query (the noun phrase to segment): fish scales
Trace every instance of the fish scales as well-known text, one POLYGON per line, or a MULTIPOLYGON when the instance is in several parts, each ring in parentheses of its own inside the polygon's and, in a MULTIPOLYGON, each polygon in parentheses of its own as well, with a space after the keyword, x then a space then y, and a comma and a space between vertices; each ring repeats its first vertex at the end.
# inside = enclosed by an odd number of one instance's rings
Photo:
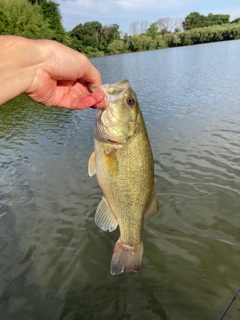
MULTIPOLYGON (((113 175, 109 174, 108 168, 102 162, 103 157, 99 156, 99 160, 97 163, 98 180, 108 199, 113 212, 118 212, 118 222, 121 229, 131 225, 142 224, 143 215, 134 216, 133 212, 144 212, 148 203, 147 199, 149 199, 151 190, 153 186, 152 180, 151 178, 151 183, 148 183, 150 174, 152 176, 152 160, 151 151, 148 147, 148 144, 142 144, 146 147, 139 149, 138 145, 143 143, 146 134, 145 132, 135 136, 128 145, 128 148, 124 147, 115 155, 119 166, 119 172, 117 177, 113 175), (129 214, 126 215, 126 207, 129 214), (146 171, 143 176, 142 171, 146 171), (135 165, 137 161, 139 165, 135 165)), ((130 245, 134 245, 139 242, 141 235, 141 227, 136 228, 128 228, 128 232, 121 234, 121 240, 130 245), (136 229, 139 232, 135 232, 136 229)), ((104 151, 101 145, 99 146, 96 140, 96 154, 101 155, 104 151)))

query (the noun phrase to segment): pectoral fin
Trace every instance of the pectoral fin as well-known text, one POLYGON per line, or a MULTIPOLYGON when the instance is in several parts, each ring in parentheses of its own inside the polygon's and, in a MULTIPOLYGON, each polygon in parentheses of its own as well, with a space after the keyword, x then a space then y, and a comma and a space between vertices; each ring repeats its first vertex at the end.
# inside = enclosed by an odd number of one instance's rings
POLYGON ((95 222, 99 228, 105 231, 109 230, 109 232, 111 232, 115 230, 117 228, 118 224, 117 220, 113 213, 112 213, 110 208, 105 198, 103 197, 97 209, 95 217, 95 222))
POLYGON ((88 173, 91 178, 96 172, 96 157, 95 152, 93 152, 90 157, 89 159, 88 166, 88 173))
POLYGON ((151 202, 150 203, 145 213, 145 216, 150 216, 154 215, 158 212, 159 206, 157 195, 155 188, 154 187, 152 194, 151 202))

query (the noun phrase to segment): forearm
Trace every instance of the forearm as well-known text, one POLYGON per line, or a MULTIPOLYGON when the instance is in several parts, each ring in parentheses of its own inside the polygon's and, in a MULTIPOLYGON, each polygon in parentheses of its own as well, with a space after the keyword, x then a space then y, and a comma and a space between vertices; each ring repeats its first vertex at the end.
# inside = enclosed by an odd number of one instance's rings
POLYGON ((28 91, 33 81, 37 68, 39 61, 38 54, 38 50, 34 40, 31 40, 20 37, 14 36, 0 36, 0 101, 0 105, 9 100, 24 92, 28 91))

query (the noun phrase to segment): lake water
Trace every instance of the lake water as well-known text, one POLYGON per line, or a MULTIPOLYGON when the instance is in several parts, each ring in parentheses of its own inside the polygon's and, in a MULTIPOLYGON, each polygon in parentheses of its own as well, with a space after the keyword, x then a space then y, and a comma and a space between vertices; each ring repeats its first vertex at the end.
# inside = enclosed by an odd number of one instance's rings
MULTIPOLYGON (((155 182, 161 208, 156 216, 145 219, 143 237, 145 250, 141 272, 111 276, 109 269, 114 244, 118 238, 119 230, 109 233, 102 232, 94 223, 94 215, 102 194, 95 177, 89 178, 87 172, 88 159, 93 150, 93 127, 96 110, 74 111, 38 106, 25 97, 19 97, 0 108, 0 320, 76 320, 137 319, 186 320, 219 319, 240 285, 240 105, 240 40, 113 56, 92 59, 93 64, 101 71, 103 83, 111 83, 127 78, 136 92, 145 118, 155 160, 155 182)), ((224 319, 240 319, 240 295, 232 305, 224 319)))

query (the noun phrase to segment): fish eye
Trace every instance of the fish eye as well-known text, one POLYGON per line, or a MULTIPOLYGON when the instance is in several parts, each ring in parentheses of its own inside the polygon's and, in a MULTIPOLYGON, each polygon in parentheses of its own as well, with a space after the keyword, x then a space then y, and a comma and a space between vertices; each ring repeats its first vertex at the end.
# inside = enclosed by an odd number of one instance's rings
POLYGON ((133 106, 135 103, 135 99, 131 97, 127 98, 127 103, 129 106, 133 106))

